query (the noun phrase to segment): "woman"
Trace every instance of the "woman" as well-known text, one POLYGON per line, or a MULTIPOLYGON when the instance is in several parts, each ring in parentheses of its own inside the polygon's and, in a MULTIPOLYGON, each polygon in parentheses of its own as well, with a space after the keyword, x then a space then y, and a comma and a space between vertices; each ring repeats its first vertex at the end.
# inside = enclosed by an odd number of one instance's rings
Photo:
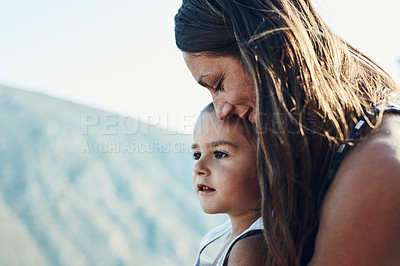
POLYGON ((235 114, 256 124, 259 141, 258 166, 263 197, 262 209, 268 253, 266 265, 397 265, 400 261, 400 152, 400 116, 388 113, 397 109, 390 106, 389 101, 399 102, 399 89, 392 79, 373 62, 334 34, 320 18, 308 0, 184 0, 175 18, 175 35, 178 48, 183 51, 185 62, 196 80, 211 92, 218 117, 222 119, 235 114))

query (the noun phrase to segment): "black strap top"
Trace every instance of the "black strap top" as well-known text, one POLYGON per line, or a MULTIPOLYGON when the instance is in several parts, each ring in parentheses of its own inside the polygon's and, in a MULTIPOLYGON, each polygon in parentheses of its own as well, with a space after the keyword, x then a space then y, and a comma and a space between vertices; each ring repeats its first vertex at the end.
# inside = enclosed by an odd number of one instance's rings
MULTIPOLYGON (((353 140, 357 138, 362 130, 368 125, 367 121, 372 119, 382 111, 387 112, 393 112, 400 113, 400 104, 391 102, 386 105, 380 105, 374 108, 371 113, 367 113, 359 118, 357 123, 350 134, 349 137, 350 140, 353 140)), ((350 142, 347 142, 340 145, 337 150, 335 154, 331 163, 330 169, 328 173, 325 185, 323 188, 321 200, 326 193, 331 184, 338 169, 340 165, 348 151, 350 146, 350 142)))
POLYGON ((235 240, 230 247, 224 261, 224 264, 222 265, 227 266, 228 264, 228 260, 232 249, 235 244, 239 241, 245 238, 250 237, 254 235, 261 234, 263 233, 263 230, 259 229, 251 231, 250 231, 235 240))
MULTIPOLYGON (((400 113, 400 104, 390 102, 385 105, 380 105, 374 108, 372 112, 367 113, 359 118, 357 123, 351 132, 349 136, 349 142, 344 143, 339 146, 333 158, 324 184, 321 190, 321 193, 319 199, 319 203, 320 205, 334 179, 336 173, 341 163, 348 152, 350 147, 351 140, 355 140, 360 134, 362 130, 366 128, 368 124, 367 119, 371 121, 371 120, 382 111, 387 112, 400 113)), ((303 251, 301 252, 300 265, 307 265, 312 256, 314 250, 315 240, 316 235, 318 230, 318 223, 315 228, 310 233, 307 237, 310 242, 306 241, 307 245, 303 247, 303 251)))

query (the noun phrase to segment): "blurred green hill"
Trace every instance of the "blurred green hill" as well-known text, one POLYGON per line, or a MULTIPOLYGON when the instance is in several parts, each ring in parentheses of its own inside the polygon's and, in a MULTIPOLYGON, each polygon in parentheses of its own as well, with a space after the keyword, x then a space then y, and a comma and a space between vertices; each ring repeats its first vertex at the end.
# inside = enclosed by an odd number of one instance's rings
POLYGON ((17 265, 96 265, 193 265, 200 237, 222 217, 211 218, 202 213, 192 190, 191 179, 192 157, 190 151, 191 137, 146 124, 134 119, 87 107, 47 96, 0 86, 0 265, 12 266, 17 265))

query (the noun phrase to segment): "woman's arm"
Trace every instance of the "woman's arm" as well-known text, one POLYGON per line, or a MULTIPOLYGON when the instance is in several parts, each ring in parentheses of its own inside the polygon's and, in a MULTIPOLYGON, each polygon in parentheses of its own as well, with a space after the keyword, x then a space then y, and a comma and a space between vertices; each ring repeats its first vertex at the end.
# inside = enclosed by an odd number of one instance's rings
POLYGON ((316 240, 315 252, 309 265, 400 265, 400 115, 386 115, 380 129, 347 156, 339 169, 334 181, 325 198, 320 219, 320 225, 316 240))

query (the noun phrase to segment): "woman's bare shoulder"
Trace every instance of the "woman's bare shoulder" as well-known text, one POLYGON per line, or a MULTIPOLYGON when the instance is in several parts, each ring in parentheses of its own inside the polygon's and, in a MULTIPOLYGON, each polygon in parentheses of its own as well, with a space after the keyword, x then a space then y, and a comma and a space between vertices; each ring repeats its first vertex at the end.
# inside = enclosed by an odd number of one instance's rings
POLYGON ((400 175, 400 171, 394 171, 399 170, 400 164, 400 115, 389 114, 384 116, 382 123, 372 134, 361 143, 357 145, 353 151, 349 153, 340 166, 335 177, 335 181, 337 186, 341 187, 340 184, 346 184, 351 181, 364 183, 368 182, 385 181, 397 181, 400 175), (374 178, 377 175, 381 176, 378 180, 374 178))
POLYGON ((320 225, 316 241, 315 252, 311 264, 316 265, 398 265, 400 258, 400 213, 399 209, 400 203, 400 115, 391 115, 387 114, 384 118, 378 130, 352 151, 342 163, 328 192, 324 201, 320 219, 320 225))
POLYGON ((258 234, 250 237, 245 238, 237 242, 233 247, 228 260, 228 265, 231 266, 239 265, 242 266, 264 265, 267 249, 266 243, 263 234, 258 234))

